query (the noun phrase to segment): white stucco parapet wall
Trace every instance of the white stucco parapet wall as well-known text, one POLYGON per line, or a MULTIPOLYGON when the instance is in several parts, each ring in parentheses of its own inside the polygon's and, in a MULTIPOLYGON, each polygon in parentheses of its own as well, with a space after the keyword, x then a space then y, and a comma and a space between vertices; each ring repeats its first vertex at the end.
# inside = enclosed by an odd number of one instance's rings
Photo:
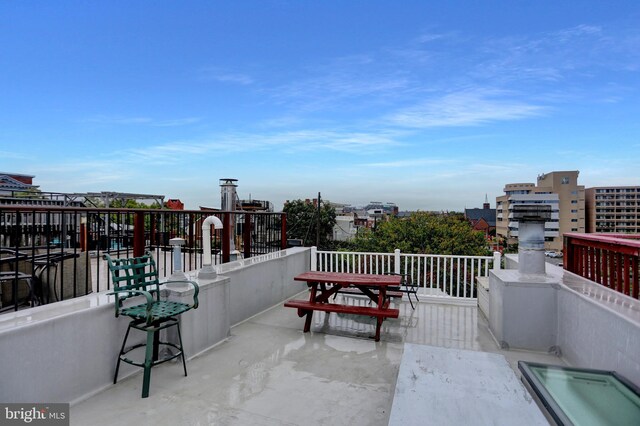
MULTIPOLYGON (((111 386, 116 359, 129 321, 128 317, 114 318, 114 296, 108 296, 105 291, 69 300, 0 315, 0 363, 2 370, 0 381, 0 402, 78 402, 111 386)), ((228 337, 231 326, 273 306, 302 290, 305 284, 292 281, 295 275, 309 270, 310 263, 309 248, 292 248, 272 254, 234 262, 218 267, 220 275, 212 280, 198 280, 193 273, 189 278, 199 283, 199 308, 181 315, 181 330, 187 358, 192 358, 218 344, 228 337)), ((192 301, 193 290, 187 287, 162 288, 164 295, 172 299, 192 301)), ((140 373, 142 369, 123 363, 120 368, 119 381, 132 374, 140 373)), ((143 341, 145 335, 132 332, 127 343, 131 345, 143 341)))
MULTIPOLYGON (((556 336, 554 348, 568 364, 578 367, 617 371, 640 387, 640 301, 605 287, 599 284, 567 271, 560 267, 547 263, 545 281, 550 281, 555 295, 553 314, 554 318, 552 333, 556 336)), ((517 255, 506 255, 505 260, 508 269, 517 268, 517 255)), ((512 320, 508 318, 502 318, 501 322, 506 325, 512 320)), ((513 315, 522 315, 514 311, 513 315)), ((495 308, 491 306, 490 311, 495 308)))

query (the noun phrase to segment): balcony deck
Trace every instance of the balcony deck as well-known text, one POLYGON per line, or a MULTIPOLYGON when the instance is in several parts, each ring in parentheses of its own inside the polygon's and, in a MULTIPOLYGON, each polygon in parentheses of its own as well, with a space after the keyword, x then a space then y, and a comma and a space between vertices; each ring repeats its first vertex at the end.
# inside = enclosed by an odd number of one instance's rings
POLYGON ((518 360, 557 364, 564 364, 561 358, 551 355, 531 352, 499 349, 489 332, 487 320, 476 306, 420 302, 414 312, 406 300, 399 303, 400 318, 385 320, 380 342, 376 344, 370 336, 374 330, 367 318, 315 312, 311 333, 302 333, 303 322, 294 309, 285 308, 280 304, 232 328, 229 339, 188 362, 189 377, 183 377, 181 367, 170 362, 153 369, 150 398, 140 399, 142 377, 137 374, 82 402, 71 407, 71 425, 154 424, 209 424, 304 425, 311 424, 386 425, 389 420, 404 343, 423 344, 440 347, 503 354, 518 376, 516 364, 518 360))

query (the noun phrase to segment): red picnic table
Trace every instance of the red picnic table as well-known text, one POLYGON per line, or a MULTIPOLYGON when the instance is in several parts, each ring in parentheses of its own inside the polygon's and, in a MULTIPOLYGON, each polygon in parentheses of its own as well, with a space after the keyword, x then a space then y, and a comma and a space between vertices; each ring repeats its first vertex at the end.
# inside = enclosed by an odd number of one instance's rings
POLYGON ((304 332, 309 332, 312 319, 313 311, 317 310, 321 311, 371 316, 377 317, 375 341, 380 341, 380 328, 385 318, 397 318, 400 310, 389 308, 390 301, 387 291, 388 286, 399 287, 402 277, 395 275, 383 275, 311 271, 296 276, 293 280, 306 282, 310 288, 310 300, 290 300, 285 303, 285 307, 297 308, 299 317, 306 316, 304 332), (344 304, 328 303, 330 297, 347 287, 355 287, 363 294, 369 297, 377 305, 372 307, 356 306, 344 304), (332 284, 329 288, 326 284, 332 284))

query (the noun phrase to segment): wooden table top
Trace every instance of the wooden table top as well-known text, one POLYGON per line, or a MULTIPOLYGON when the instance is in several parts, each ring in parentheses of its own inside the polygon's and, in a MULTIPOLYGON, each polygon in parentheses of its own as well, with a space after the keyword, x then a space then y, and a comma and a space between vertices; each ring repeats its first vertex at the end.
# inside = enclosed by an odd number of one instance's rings
POLYGON ((331 272, 309 271, 295 277, 294 280, 299 281, 340 284, 345 285, 388 286, 399 286, 401 282, 401 276, 397 275, 387 275, 367 274, 353 273, 331 272))

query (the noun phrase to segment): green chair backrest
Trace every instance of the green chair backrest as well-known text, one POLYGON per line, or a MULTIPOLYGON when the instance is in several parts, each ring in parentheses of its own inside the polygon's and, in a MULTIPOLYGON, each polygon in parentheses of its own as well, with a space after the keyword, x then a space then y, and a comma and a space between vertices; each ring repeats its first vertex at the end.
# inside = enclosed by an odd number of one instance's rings
POLYGON ((130 297, 135 297, 140 295, 139 291, 145 291, 154 296, 157 301, 160 295, 158 271, 154 260, 150 252, 146 251, 144 255, 140 257, 114 259, 108 254, 104 254, 103 258, 107 261, 111 275, 113 286, 113 291, 116 295, 116 316, 123 301, 130 297))

